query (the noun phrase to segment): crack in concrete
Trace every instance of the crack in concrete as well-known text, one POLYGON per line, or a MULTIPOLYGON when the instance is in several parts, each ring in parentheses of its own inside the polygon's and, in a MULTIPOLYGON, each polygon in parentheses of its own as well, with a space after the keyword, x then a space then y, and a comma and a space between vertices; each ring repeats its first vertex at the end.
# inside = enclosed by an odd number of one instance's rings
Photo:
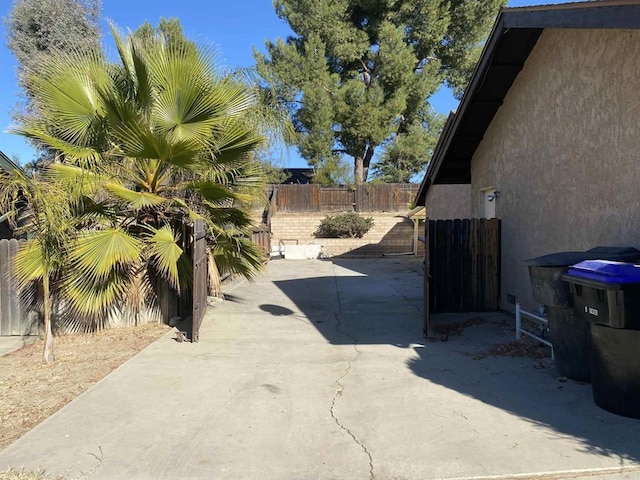
POLYGON ((338 398, 342 396, 344 390, 344 386, 341 382, 350 372, 353 362, 357 361, 362 352, 357 348, 357 338, 341 328, 342 324, 340 320, 341 307, 340 298, 337 282, 337 277, 335 274, 335 264, 334 266, 334 277, 336 285, 336 291, 338 307, 338 311, 334 314, 336 322, 335 331, 343 335, 352 341, 352 345, 356 353, 355 357, 351 360, 347 361, 347 367, 342 374, 335 382, 339 387, 336 391, 331 403, 330 414, 338 427, 349 435, 353 440, 363 451, 368 456, 369 474, 369 480, 375 480, 373 457, 367 448, 348 427, 341 423, 335 414, 335 406, 338 398))
POLYGON ((421 314, 423 313, 423 309, 422 309, 414 304, 412 300, 402 292, 390 283, 388 283, 388 286, 393 290, 400 296, 411 306, 417 311, 421 314))
POLYGON ((347 376, 351 367, 351 361, 348 361, 348 365, 344 373, 336 381, 339 387, 331 402, 330 413, 336 424, 340 429, 346 432, 368 457, 369 473, 369 480, 375 480, 373 459, 371 454, 367 448, 356 436, 349 428, 342 424, 335 414, 335 407, 337 399, 343 395, 344 387, 339 381, 347 376))
MULTIPOLYGON (((98 446, 99 455, 95 453, 91 452, 86 452, 86 456, 87 455, 94 457, 97 462, 97 464, 87 472, 80 471, 78 476, 72 480, 80 480, 87 479, 93 476, 104 464, 104 453, 102 447, 98 446)), ((75 465, 71 467, 66 470, 65 476, 69 474, 75 467, 79 465, 80 461, 77 461, 75 465)))

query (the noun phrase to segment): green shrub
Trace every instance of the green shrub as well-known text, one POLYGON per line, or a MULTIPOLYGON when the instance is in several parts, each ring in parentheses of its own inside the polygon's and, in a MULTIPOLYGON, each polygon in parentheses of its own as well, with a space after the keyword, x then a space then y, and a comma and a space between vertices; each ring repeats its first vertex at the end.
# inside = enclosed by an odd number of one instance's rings
POLYGON ((347 212, 332 216, 328 216, 323 219, 314 234, 318 238, 360 238, 370 230, 374 225, 374 221, 372 217, 362 217, 358 214, 354 212, 347 212))

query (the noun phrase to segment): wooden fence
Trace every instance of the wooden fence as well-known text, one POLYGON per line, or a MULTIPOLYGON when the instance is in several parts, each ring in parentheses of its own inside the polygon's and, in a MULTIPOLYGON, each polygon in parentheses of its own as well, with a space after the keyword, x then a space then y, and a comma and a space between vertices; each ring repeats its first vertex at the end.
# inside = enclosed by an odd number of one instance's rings
POLYGON ((500 280, 500 219, 465 219, 463 220, 429 220, 427 229, 428 241, 428 251, 426 261, 429 273, 425 290, 428 295, 428 305, 430 313, 486 311, 498 310, 500 280))
POLYGON ((9 240, 5 239, 0 241, 0 336, 25 335, 38 335, 38 315, 34 312, 28 313, 21 303, 19 297, 16 292, 15 281, 12 275, 12 266, 13 259, 18 249, 18 240, 14 239, 9 240))
POLYGON ((276 210, 283 212, 333 212, 346 211, 369 212, 391 212, 406 211, 414 200, 420 186, 412 184, 365 184, 352 189, 348 187, 324 187, 312 184, 304 184, 302 185, 281 185, 275 186, 276 210))
POLYGON ((270 227, 265 224, 255 225, 252 231, 251 241, 260 249, 264 257, 265 261, 269 260, 271 249, 271 240, 270 227))

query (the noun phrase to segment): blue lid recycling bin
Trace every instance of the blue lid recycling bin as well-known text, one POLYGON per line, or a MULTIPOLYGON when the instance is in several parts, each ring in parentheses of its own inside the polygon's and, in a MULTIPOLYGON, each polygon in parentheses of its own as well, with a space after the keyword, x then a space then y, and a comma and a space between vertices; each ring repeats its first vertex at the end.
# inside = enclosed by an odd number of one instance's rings
POLYGON ((595 322, 608 325, 615 328, 622 328, 640 330, 640 265, 606 260, 585 260, 571 267, 562 277, 570 285, 575 312, 589 322, 595 322))

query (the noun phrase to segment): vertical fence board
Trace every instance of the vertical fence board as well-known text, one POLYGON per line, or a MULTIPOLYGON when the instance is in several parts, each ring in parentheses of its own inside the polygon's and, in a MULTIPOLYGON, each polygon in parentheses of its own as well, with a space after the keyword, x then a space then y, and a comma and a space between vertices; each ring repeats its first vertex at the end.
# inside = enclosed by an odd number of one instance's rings
POLYGON ((11 295, 9 271, 10 262, 9 253, 9 244, 8 240, 0 240, 0 335, 5 336, 11 334, 11 319, 9 315, 9 304, 11 295))
POLYGON ((356 191, 346 188, 332 187, 320 188, 320 207, 323 212, 330 212, 353 211, 356 200, 356 191))
POLYGON ((443 302, 447 311, 452 311, 453 297, 453 255, 454 251, 453 249, 452 228, 453 224, 452 220, 445 220, 445 230, 444 234, 446 251, 445 260, 445 295, 443 299, 443 302))
POLYGON ((461 311, 462 293, 462 255, 461 220, 457 219, 453 220, 452 241, 453 242, 452 249, 452 292, 451 307, 452 311, 457 312, 461 311))
POLYGON ((461 246, 462 250, 461 261, 461 300, 460 307, 463 312, 469 311, 471 300, 471 270, 470 247, 470 241, 471 223, 469 219, 465 219, 461 221, 461 246))
POLYGON ((196 220, 193 225, 192 232, 191 256, 193 264, 193 280, 191 296, 192 307, 191 311, 192 321, 192 329, 191 342, 199 342, 199 330, 207 310, 208 262, 206 238, 206 231, 202 220, 196 220))
POLYGON ((438 266, 437 268, 438 274, 437 279, 434 283, 436 290, 436 298, 435 302, 438 306, 436 311, 446 308, 444 304, 444 299, 446 295, 446 245, 445 222, 443 219, 436 222, 436 262, 438 266))
POLYGON ((259 247, 263 255, 265 260, 269 260, 271 249, 271 238, 269 226, 262 224, 254 227, 251 238, 252 242, 259 247))
POLYGON ((319 185, 279 185, 277 188, 277 210, 285 212, 317 212, 321 211, 321 194, 319 185))
POLYGON ((487 246, 486 239, 486 220, 482 219, 478 223, 478 298, 477 302, 478 306, 478 310, 485 310, 484 301, 486 297, 485 290, 486 292, 486 274, 487 270, 486 266, 486 250, 487 246))
POLYGON ((7 240, 0 240, 0 336, 23 335, 34 335, 38 333, 37 315, 33 312, 29 314, 21 303, 21 299, 18 293, 16 283, 12 271, 12 264, 19 247, 19 241, 15 239, 7 240))
POLYGON ((440 263, 439 265, 440 260, 437 254, 439 242, 438 234, 439 230, 437 221, 431 221, 430 232, 430 251, 429 253, 431 265, 431 279, 430 277, 431 303, 432 311, 437 311, 438 297, 438 285, 435 279, 440 277, 439 273, 440 263))
POLYGON ((478 271, 478 240, 477 235, 478 223, 478 219, 471 219, 470 242, 470 251, 469 251, 471 266, 471 295, 469 301, 469 309, 472 311, 478 311, 478 306, 477 302, 478 294, 478 280, 479 276, 478 271))
POLYGON ((494 310, 498 308, 499 291, 500 261, 499 257, 500 247, 500 224, 498 219, 492 219, 487 221, 486 232, 487 251, 486 264, 486 280, 485 303, 487 309, 494 310))
POLYGON ((15 280, 11 272, 12 271, 11 264, 17 253, 19 244, 17 239, 12 239, 8 241, 9 245, 8 249, 10 257, 8 278, 9 284, 9 290, 13 292, 9 298, 9 306, 8 311, 11 324, 11 335, 27 335, 30 333, 31 327, 28 323, 27 315, 22 310, 20 300, 15 283, 15 280))
POLYGON ((428 287, 424 290, 429 295, 428 302, 430 313, 449 312, 494 310, 498 308, 500 282, 500 220, 466 219, 464 220, 429 220, 426 232, 428 239, 428 248, 427 255, 429 267, 428 287))

